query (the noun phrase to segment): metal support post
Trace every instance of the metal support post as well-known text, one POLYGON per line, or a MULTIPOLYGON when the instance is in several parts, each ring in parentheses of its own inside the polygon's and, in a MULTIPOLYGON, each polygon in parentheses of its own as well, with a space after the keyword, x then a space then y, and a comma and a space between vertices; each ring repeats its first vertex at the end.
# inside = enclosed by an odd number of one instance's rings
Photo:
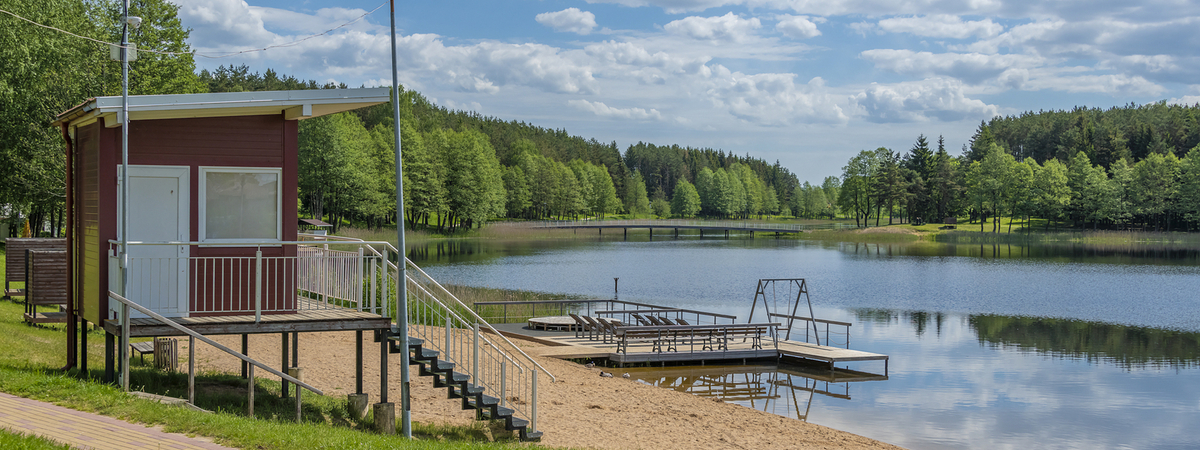
POLYGON ((471 384, 480 385, 478 374, 479 362, 479 355, 480 349, 479 345, 480 331, 479 324, 475 322, 473 329, 474 332, 473 337, 473 360, 471 377, 471 384))
MULTIPOLYGON (((282 332, 281 335, 282 338, 281 365, 282 372, 286 373, 289 367, 288 354, 288 332, 282 332)), ((281 398, 287 398, 289 390, 289 382, 285 379, 281 379, 281 398)))
POLYGON ((195 405, 195 339, 193 336, 189 336, 189 366, 188 389, 188 402, 193 405, 195 405))
POLYGON ((261 249, 257 249, 255 256, 255 324, 261 323, 262 307, 262 253, 261 249))
POLYGON ((530 426, 530 431, 535 432, 537 431, 538 394, 538 370, 532 370, 532 384, 531 403, 530 426))
POLYGON ((506 401, 507 394, 506 396, 507 372, 507 361, 502 359, 501 362, 501 371, 499 396, 500 400, 499 406, 504 406, 507 400, 506 401))
POLYGON ((122 303, 121 312, 121 338, 119 350, 119 356, 121 368, 121 387, 125 392, 129 392, 129 358, 128 351, 130 334, 129 325, 129 308, 127 304, 122 303))
POLYGON ((248 371, 248 377, 247 384, 248 388, 247 399, 247 415, 252 418, 254 417, 255 389, 255 379, 254 372, 255 366, 251 364, 248 371))

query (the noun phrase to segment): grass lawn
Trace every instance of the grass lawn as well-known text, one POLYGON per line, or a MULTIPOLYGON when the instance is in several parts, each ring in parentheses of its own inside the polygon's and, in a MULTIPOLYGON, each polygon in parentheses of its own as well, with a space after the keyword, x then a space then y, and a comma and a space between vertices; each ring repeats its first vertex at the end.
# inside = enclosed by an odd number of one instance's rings
POLYGON ((72 448, 64 444, 60 444, 40 437, 24 434, 11 432, 8 430, 0 428, 0 448, 14 450, 66 450, 72 448))
MULTIPOLYGON (((414 441, 400 437, 379 435, 368 430, 373 420, 369 417, 357 422, 347 413, 345 398, 304 394, 302 423, 294 422, 294 401, 279 398, 280 382, 262 378, 257 379, 255 399, 256 418, 245 417, 246 381, 235 375, 209 373, 197 374, 197 406, 216 413, 206 413, 132 397, 115 386, 99 381, 103 366, 103 332, 94 329, 88 336, 89 374, 84 374, 75 369, 64 372, 66 340, 64 325, 29 326, 22 321, 23 305, 9 300, 0 300, 0 391, 15 395, 49 402, 74 409, 141 423, 163 425, 166 431, 212 437, 221 445, 251 449, 352 449, 399 448, 438 449, 476 448, 525 448, 526 444, 517 442, 499 423, 480 422, 468 427, 442 427, 414 423, 414 441)), ((131 363, 130 384, 133 389, 175 397, 186 397, 187 373, 168 374, 158 371, 134 358, 131 363)), ((29 440, 16 435, 2 435, 0 439, 0 448, 65 448, 60 446, 40 447, 37 439, 29 440)), ((5 261, 0 252, 0 268, 5 261)))

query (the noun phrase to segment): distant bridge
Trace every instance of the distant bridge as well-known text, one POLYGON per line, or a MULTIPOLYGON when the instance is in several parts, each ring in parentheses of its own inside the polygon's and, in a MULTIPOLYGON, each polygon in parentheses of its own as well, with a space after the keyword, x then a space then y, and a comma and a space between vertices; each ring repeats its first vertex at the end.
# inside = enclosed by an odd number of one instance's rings
POLYGON ((766 223, 758 223, 747 221, 722 221, 676 220, 594 220, 572 221, 547 221, 534 224, 532 228, 585 229, 597 229, 599 234, 603 234, 604 229, 622 229, 626 236, 630 228, 638 229, 643 228, 648 229, 653 239, 655 229, 672 230, 676 238, 680 229, 689 230, 699 230, 702 238, 706 231, 722 233, 728 238, 730 231, 739 232, 749 232, 752 238, 755 232, 782 234, 795 234, 818 229, 828 229, 839 228, 838 224, 817 226, 809 225, 766 223))

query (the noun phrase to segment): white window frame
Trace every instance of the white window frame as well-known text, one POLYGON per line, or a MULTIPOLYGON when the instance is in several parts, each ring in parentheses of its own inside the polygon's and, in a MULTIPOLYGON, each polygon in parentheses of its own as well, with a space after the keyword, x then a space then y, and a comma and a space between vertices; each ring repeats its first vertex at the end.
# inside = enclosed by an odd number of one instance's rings
POLYGON ((244 244, 250 244, 282 241, 282 204, 283 182, 282 167, 246 167, 224 166, 199 166, 198 207, 198 237, 200 242, 213 243, 244 244), (207 239, 206 234, 206 215, 207 211, 206 186, 208 172, 223 173, 274 173, 277 177, 276 220, 276 234, 274 239, 207 239))

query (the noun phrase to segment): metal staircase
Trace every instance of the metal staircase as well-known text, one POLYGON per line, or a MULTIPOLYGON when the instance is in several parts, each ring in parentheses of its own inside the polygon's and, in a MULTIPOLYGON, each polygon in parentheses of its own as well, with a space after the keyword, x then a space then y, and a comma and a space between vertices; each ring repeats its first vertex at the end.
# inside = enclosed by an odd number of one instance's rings
MULTIPOLYGON (((539 375, 548 376, 553 383, 556 378, 414 263, 405 258, 408 320, 408 349, 401 348, 398 335, 389 336, 391 353, 410 352, 410 364, 419 365, 419 375, 433 377, 434 386, 447 388, 449 399, 462 399, 463 410, 475 409, 478 420, 503 420, 507 430, 516 431, 521 441, 539 440, 542 434, 537 428, 539 375)), ((385 242, 360 242, 365 250, 383 257, 387 264, 386 278, 366 280, 364 285, 389 299, 389 303, 395 300, 397 269, 390 255, 398 254, 393 246, 385 242)), ((351 240, 329 236, 324 239, 351 240)))

